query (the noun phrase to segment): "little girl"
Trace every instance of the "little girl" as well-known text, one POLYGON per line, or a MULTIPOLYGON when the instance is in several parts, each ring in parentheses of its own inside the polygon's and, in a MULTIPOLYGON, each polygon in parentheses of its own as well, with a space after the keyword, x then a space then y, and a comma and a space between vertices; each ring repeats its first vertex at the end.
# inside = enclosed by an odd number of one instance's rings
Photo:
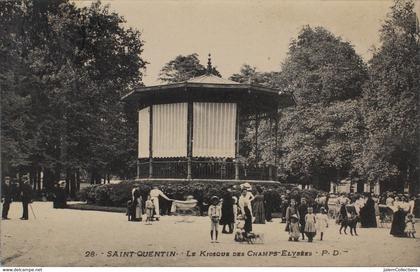
POLYGON ((407 236, 407 237, 411 238, 409 237, 415 238, 415 232, 416 234, 414 223, 415 225, 415 221, 413 217, 413 213, 412 215, 411 213, 407 215, 406 218, 405 222, 406 224, 405 232, 407 236))
POLYGON ((320 209, 320 213, 316 214, 315 218, 316 222, 316 231, 320 233, 320 239, 322 242, 323 238, 323 235, 325 231, 328 226, 328 217, 326 213, 326 211, 324 207, 321 207, 320 209))
POLYGON ((153 215, 154 207, 153 201, 151 199, 150 195, 149 195, 145 204, 146 212, 146 222, 149 222, 145 224, 152 224, 153 215))
POLYGON ((289 230, 289 241, 298 241, 300 236, 300 232, 299 219, 297 215, 295 214, 294 214, 290 217, 289 230))
POLYGON ((312 242, 314 237, 316 234, 316 230, 315 225, 316 221, 315 216, 313 213, 313 209, 312 207, 308 207, 308 212, 305 216, 305 226, 304 231, 306 235, 308 238, 308 242, 312 242))

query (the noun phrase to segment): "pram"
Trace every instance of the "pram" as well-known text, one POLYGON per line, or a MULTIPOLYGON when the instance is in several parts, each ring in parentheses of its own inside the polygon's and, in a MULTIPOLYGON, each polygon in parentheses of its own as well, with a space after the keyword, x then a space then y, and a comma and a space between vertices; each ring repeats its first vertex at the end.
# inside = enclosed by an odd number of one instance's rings
POLYGON ((379 209, 379 227, 384 228, 390 228, 391 222, 392 224, 393 215, 394 211, 388 206, 386 205, 380 204, 378 205, 379 209))
POLYGON ((244 225, 241 221, 237 223, 236 230, 237 228, 234 239, 236 242, 252 244, 263 244, 264 242, 264 235, 251 232, 247 233, 246 233, 244 229, 243 230, 244 225))
POLYGON ((177 200, 173 200, 171 209, 171 213, 175 215, 184 215, 182 220, 180 221, 175 222, 178 223, 182 222, 186 223, 190 223, 195 221, 191 219, 191 215, 197 215, 199 214, 199 210, 197 206, 198 202, 198 201, 191 196, 188 196, 185 201, 177 200))

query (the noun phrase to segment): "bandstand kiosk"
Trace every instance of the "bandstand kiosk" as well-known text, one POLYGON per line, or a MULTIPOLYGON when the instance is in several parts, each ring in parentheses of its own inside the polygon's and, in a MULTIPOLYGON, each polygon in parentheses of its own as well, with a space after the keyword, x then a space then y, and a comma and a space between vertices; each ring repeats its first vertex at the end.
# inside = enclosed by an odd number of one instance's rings
MULTIPOLYGON (((293 96, 288 93, 248 83, 244 84, 224 79, 211 74, 212 69, 210 57, 206 74, 183 82, 138 88, 122 98, 126 103, 132 103, 138 108, 138 150, 137 179, 142 180, 223 180, 235 181, 252 180, 276 180, 277 155, 270 165, 251 164, 240 161, 241 141, 244 135, 244 125, 249 123, 250 119, 254 120, 255 128, 255 140, 253 144, 258 145, 258 122, 263 119, 270 120, 270 126, 273 130, 272 136, 277 135, 278 117, 278 110, 283 107, 294 105, 293 96)), ((277 136, 275 142, 271 148, 275 148, 277 144, 277 136)), ((257 161, 259 155, 255 154, 257 161)))

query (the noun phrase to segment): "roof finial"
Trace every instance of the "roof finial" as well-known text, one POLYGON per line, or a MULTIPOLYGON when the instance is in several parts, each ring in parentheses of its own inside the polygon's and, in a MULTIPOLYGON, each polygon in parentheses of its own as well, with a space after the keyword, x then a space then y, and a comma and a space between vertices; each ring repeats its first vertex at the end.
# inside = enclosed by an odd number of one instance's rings
POLYGON ((211 55, 209 52, 208 56, 207 71, 207 75, 211 75, 213 70, 211 60, 211 55))

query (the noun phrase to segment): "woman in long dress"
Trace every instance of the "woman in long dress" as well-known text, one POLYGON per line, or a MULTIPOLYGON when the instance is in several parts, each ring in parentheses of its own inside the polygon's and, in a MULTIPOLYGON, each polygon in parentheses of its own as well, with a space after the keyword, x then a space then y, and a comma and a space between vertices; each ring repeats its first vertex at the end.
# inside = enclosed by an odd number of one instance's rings
POLYGON ((296 206, 296 201, 295 199, 291 199, 290 204, 287 208, 286 211, 285 216, 286 222, 286 226, 285 231, 289 232, 289 229, 291 221, 291 217, 294 215, 296 215, 299 220, 300 216, 300 215, 298 210, 296 206))
POLYGON ((398 206, 396 211, 393 216, 393 220, 392 222, 390 234, 396 237, 406 237, 405 231, 406 225, 405 220, 406 214, 403 209, 399 206, 398 206))
POLYGON ((252 209, 255 217, 254 224, 265 224, 265 216, 264 197, 263 192, 261 188, 259 187, 257 187, 257 193, 253 201, 253 207, 252 209))
POLYGON ((361 210, 362 211, 360 215, 361 219, 361 227, 366 228, 376 228, 377 226, 375 208, 375 203, 370 194, 369 193, 367 201, 361 210))
POLYGON ((133 197, 132 208, 133 208, 132 215, 132 220, 135 221, 141 221, 142 219, 142 198, 140 192, 141 191, 137 188, 135 188, 132 193, 133 197))
POLYGON ((234 214, 233 207, 233 202, 232 193, 228 190, 224 195, 221 210, 222 213, 220 221, 220 225, 222 225, 223 226, 222 233, 233 233, 234 214), (228 226, 229 230, 229 232, 226 231, 226 226, 228 226))
POLYGON ((248 190, 244 189, 242 191, 241 197, 240 195, 238 206, 239 205, 241 212, 243 219, 244 217, 245 222, 244 227, 245 235, 248 235, 252 230, 252 218, 251 207, 251 203, 248 197, 247 196, 247 191, 248 190))

